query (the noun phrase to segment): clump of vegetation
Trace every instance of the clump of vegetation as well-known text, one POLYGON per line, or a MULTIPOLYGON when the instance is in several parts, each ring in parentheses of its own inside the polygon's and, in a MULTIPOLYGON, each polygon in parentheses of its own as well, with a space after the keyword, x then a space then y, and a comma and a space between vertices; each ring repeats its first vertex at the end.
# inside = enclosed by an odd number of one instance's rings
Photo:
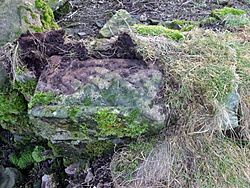
POLYGON ((243 10, 230 7, 225 7, 221 9, 216 9, 212 11, 211 16, 216 18, 218 19, 222 19, 229 15, 230 15, 238 16, 246 14, 246 11, 243 10))
POLYGON ((183 32, 190 31, 199 25, 198 23, 194 21, 180 20, 174 20, 169 23, 164 23, 163 25, 170 29, 175 30, 179 30, 183 32))
POLYGON ((139 110, 134 110, 130 112, 127 116, 123 116, 119 115, 119 112, 107 108, 100 111, 96 114, 95 121, 97 122, 99 131, 98 136, 105 137, 113 136, 118 137, 136 137, 146 133, 146 132, 148 128, 148 124, 146 121, 145 123, 137 122, 137 118, 139 114, 139 110))
POLYGON ((231 15, 227 16, 223 21, 225 22, 226 27, 233 28, 245 27, 250 26, 250 17, 248 15, 244 15, 238 16, 231 15))
POLYGON ((101 157, 107 154, 112 153, 112 152, 114 148, 114 144, 110 141, 98 141, 94 142, 91 142, 86 145, 86 153, 91 159, 95 159, 96 158, 101 157))
POLYGON ((50 153, 50 156, 49 154, 43 146, 36 146, 34 150, 32 152, 32 156, 33 160, 37 163, 44 161, 53 157, 50 153))
POLYGON ((38 105, 47 105, 51 103, 56 98, 54 94, 50 92, 36 92, 34 96, 31 99, 31 100, 28 105, 29 107, 30 108, 31 108, 38 105))
POLYGON ((34 29, 39 30, 46 30, 55 29, 59 29, 59 27, 57 23, 55 21, 54 15, 53 11, 46 1, 42 0, 36 0, 35 2, 35 6, 38 10, 42 12, 41 20, 43 25, 43 28, 36 28, 36 26, 34 26, 34 29))
POLYGON ((45 148, 41 146, 36 146, 34 150, 32 147, 27 147, 22 151, 18 153, 15 153, 10 155, 10 159, 11 163, 18 167, 18 168, 23 169, 24 169, 34 164, 35 163, 39 163, 53 157, 51 154, 50 156, 48 152, 46 155, 45 148))
POLYGON ((28 167, 29 166, 30 166, 35 162, 32 156, 32 149, 30 148, 26 148, 26 149, 18 154, 14 154, 10 156, 10 161, 16 166, 21 169, 24 169, 28 167))
POLYGON ((180 40, 184 39, 184 36, 180 31, 169 29, 163 26, 146 25, 138 24, 137 24, 133 26, 133 27, 138 34, 145 36, 163 36, 167 38, 169 38, 175 40, 180 40))
POLYGON ((0 123, 2 127, 10 131, 15 132, 19 132, 19 133, 23 132, 28 125, 27 108, 27 103, 25 99, 22 94, 20 94, 17 90, 9 89, 8 88, 8 92, 6 92, 0 93, 0 123))
POLYGON ((27 98, 30 99, 33 95, 35 91, 35 89, 37 85, 37 80, 33 79, 25 81, 24 82, 20 81, 16 81, 14 85, 14 89, 15 88, 27 98))
POLYGON ((123 182, 124 181, 128 182, 132 180, 136 171, 145 158, 152 151, 154 147, 157 142, 157 139, 153 138, 148 139, 150 140, 142 139, 144 140, 138 140, 131 143, 125 147, 119 152, 114 155, 111 165, 112 175, 116 180, 116 177, 121 177, 123 182))
POLYGON ((167 139, 160 144, 154 145, 149 144, 146 148, 136 147, 134 148, 129 146, 125 148, 113 158, 111 167, 113 178, 118 186, 131 187, 197 187, 246 187, 250 184, 246 169, 248 168, 250 160, 249 149, 237 145, 219 134, 212 138, 208 134, 191 136, 185 135, 181 135, 165 138, 167 139))
POLYGON ((165 97, 167 104, 172 110, 172 118, 176 115, 177 122, 174 122, 181 126, 181 131, 185 131, 185 128, 190 129, 200 129, 199 125, 204 125, 202 130, 206 128, 210 130, 223 124, 221 120, 227 116, 225 110, 221 115, 216 114, 218 109, 223 109, 229 97, 236 87, 235 82, 236 78, 234 68, 236 63, 235 52, 229 44, 227 36, 221 33, 218 34, 212 31, 199 30, 199 29, 189 33, 185 41, 178 43, 166 40, 147 37, 147 39, 139 38, 135 38, 138 45, 138 52, 143 56, 145 60, 160 61, 165 68, 165 79, 166 87, 165 97), (207 117, 220 117, 215 121, 208 118, 203 118, 205 113, 207 117))

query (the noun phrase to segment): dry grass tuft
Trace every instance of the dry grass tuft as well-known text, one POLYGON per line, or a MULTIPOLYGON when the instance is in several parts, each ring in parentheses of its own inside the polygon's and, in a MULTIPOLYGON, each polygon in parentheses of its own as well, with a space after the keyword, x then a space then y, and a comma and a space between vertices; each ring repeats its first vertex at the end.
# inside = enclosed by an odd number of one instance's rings
MULTIPOLYGON (((165 76, 165 91, 166 107, 170 114, 166 133, 172 132, 171 137, 167 133, 165 141, 159 141, 158 144, 153 145, 151 150, 139 149, 134 150, 127 147, 114 156, 111 167, 113 176, 117 187, 157 188, 172 187, 204 187, 241 188, 250 186, 250 114, 250 59, 249 55, 250 47, 250 36, 249 27, 233 33, 227 32, 216 33, 212 31, 198 29, 189 33, 184 41, 177 42, 160 37, 143 37, 133 36, 138 46, 138 51, 148 63, 157 63, 163 68, 165 76), (229 110, 228 105, 231 95, 239 92, 239 109, 234 112, 229 110), (239 128, 233 130, 232 117, 236 118, 236 122, 239 122, 239 128), (225 124, 230 131, 230 139, 225 136, 225 124), (129 171, 132 164, 133 170, 129 171)), ((143 143, 147 145, 149 141, 143 143)))
MULTIPOLYGON (((233 141, 218 135, 212 139, 209 134, 204 134, 202 135, 195 135, 193 136, 181 135, 170 137, 153 148, 148 155, 141 159, 141 162, 133 172, 133 176, 125 177, 117 174, 116 167, 114 164, 124 164, 124 161, 128 160, 127 155, 132 155, 130 149, 129 151, 125 149, 119 155, 114 157, 112 169, 114 179, 116 182, 116 187, 150 188, 184 187, 232 187, 237 188, 248 187, 250 183, 250 152, 249 148, 240 146, 234 143, 233 141)), ((132 164, 133 160, 131 158, 129 163, 125 164, 128 166, 132 164)))

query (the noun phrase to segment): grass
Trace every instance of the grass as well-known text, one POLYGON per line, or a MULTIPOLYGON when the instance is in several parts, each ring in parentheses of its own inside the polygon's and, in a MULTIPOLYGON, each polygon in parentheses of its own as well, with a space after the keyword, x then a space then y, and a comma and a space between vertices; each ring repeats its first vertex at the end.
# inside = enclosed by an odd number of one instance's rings
MULTIPOLYGON (((134 39, 138 44, 138 53, 142 54, 145 60, 148 61, 160 62, 164 68, 166 83, 165 97, 172 117, 176 115, 178 120, 177 124, 190 130, 195 130, 216 129, 221 126, 218 122, 220 118, 215 120, 216 114, 216 109, 224 108, 223 107, 236 86, 236 80, 235 71, 237 62, 235 58, 236 52, 230 45, 228 36, 221 33, 217 33, 207 30, 206 31, 198 29, 191 32, 183 42, 168 41, 161 37, 155 38, 149 38, 138 37, 134 39)), ((221 115, 222 120, 227 114, 221 115)))
POLYGON ((145 148, 141 151, 140 149, 135 150, 129 147, 123 149, 122 152, 114 157, 112 165, 114 179, 119 186, 130 187, 205 187, 240 187, 248 187, 250 180, 249 178, 250 174, 249 170, 250 158, 250 153, 249 148, 240 146, 224 137, 218 135, 212 139, 208 133, 203 135, 197 135, 193 136, 181 135, 166 138, 166 140, 152 147, 145 148), (123 164, 123 169, 129 170, 123 174, 114 170, 119 170, 123 164), (136 164, 131 169, 127 168, 132 164, 136 164), (131 175, 130 177, 126 176, 129 174, 131 175))
POLYGON ((138 34, 145 36, 163 36, 167 38, 169 38, 175 40, 180 40, 184 39, 184 36, 180 31, 169 29, 163 26, 144 25, 140 24, 137 24, 133 26, 133 27, 138 34))
POLYGON ((235 8, 229 7, 225 7, 221 9, 216 9, 212 11, 211 15, 216 18, 221 19, 226 16, 229 15, 233 15, 238 16, 246 14, 247 12, 243 10, 235 8))
POLYGON ((126 187, 200 187, 204 188, 221 187, 232 187, 236 188, 249 187, 250 183, 250 146, 249 148, 250 140, 250 88, 250 59, 249 55, 250 47, 250 29, 247 26, 235 32, 215 32, 208 30, 196 29, 189 33, 184 40, 179 42, 168 40, 162 36, 146 37, 136 35, 132 37, 137 44, 137 52, 149 63, 158 63, 164 68, 165 80, 165 91, 166 107, 171 118, 170 123, 168 128, 174 136, 166 136, 166 140, 148 150, 147 148, 134 150, 128 146, 124 148, 121 152, 115 155, 111 164, 114 179, 117 186, 126 187), (226 106, 229 96, 237 87, 241 97, 240 106, 240 111, 237 117, 240 122, 240 131, 237 132, 239 135, 230 139, 226 137, 221 130, 221 128, 230 115, 226 106))

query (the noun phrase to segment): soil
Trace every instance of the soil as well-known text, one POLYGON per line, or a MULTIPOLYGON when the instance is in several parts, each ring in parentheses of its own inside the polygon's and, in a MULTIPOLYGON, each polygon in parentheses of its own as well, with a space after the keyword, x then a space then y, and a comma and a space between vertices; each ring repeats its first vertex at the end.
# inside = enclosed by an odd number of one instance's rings
POLYGON ((62 56, 66 59, 76 59, 83 60, 87 59, 87 51, 85 47, 79 43, 65 43, 65 30, 57 30, 43 33, 30 33, 22 34, 18 40, 20 47, 21 54, 20 55, 21 60, 27 67, 31 71, 35 74, 38 79, 42 71, 46 66, 48 62, 49 57, 56 55, 62 56))
POLYGON ((151 24, 157 23, 163 21, 170 21, 174 19, 196 20, 200 20, 205 18, 209 16, 212 10, 217 8, 221 8, 225 6, 229 6, 244 9, 249 9, 250 5, 248 0, 135 0, 75 0, 71 2, 73 8, 72 12, 67 15, 63 18, 58 21, 60 25, 68 31, 71 35, 77 36, 80 32, 82 38, 90 36, 97 36, 100 29, 106 22, 109 18, 110 19, 115 12, 120 9, 125 9, 134 17, 143 22, 151 24))

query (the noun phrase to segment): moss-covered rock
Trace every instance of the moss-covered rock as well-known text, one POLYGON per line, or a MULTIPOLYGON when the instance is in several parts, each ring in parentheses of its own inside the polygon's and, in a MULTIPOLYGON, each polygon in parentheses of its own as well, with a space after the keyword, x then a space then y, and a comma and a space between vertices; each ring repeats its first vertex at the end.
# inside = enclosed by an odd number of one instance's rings
POLYGON ((25 33, 28 30, 32 32, 41 32, 47 30, 53 29, 57 29, 60 27, 56 23, 54 18, 54 14, 52 10, 48 4, 43 0, 3 0, 0 5, 0 30, 2 31, 0 34, 0 46, 15 39, 20 36, 21 33, 25 33))
MULTIPOLYGON (((60 143, 67 151, 74 151, 79 145, 87 143, 95 142, 99 139, 111 140, 124 137, 133 138, 147 133, 156 132, 165 126, 164 102, 157 99, 161 96, 160 92, 163 85, 162 74, 157 66, 149 67, 145 66, 142 61, 134 60, 113 59, 109 60, 97 60, 77 61, 67 62, 56 59, 56 63, 52 60, 47 70, 40 76, 46 79, 59 76, 63 78, 68 75, 66 80, 64 80, 64 87, 61 82, 55 85, 51 85, 52 82, 41 79, 39 80, 36 91, 29 104, 29 115, 30 119, 33 124, 33 128, 37 134, 51 141, 52 144, 60 143), (64 71, 59 69, 55 70, 54 63, 65 64, 69 69, 64 71), (77 63, 77 66, 71 66, 72 63, 77 63), (133 73, 128 67, 133 67, 133 73), (71 70, 70 67, 74 69, 80 67, 75 70, 71 70), (76 75, 81 76, 76 79, 76 75), (48 76, 53 73, 53 76, 48 76)), ((83 151, 85 147, 82 147, 79 152, 83 151)))
POLYGON ((133 18, 131 16, 126 10, 120 9, 122 10, 117 11, 117 12, 104 26, 100 31, 100 34, 104 37, 108 38, 114 36, 116 36, 124 32, 131 32, 131 26, 135 24, 136 22, 137 21, 133 18))

